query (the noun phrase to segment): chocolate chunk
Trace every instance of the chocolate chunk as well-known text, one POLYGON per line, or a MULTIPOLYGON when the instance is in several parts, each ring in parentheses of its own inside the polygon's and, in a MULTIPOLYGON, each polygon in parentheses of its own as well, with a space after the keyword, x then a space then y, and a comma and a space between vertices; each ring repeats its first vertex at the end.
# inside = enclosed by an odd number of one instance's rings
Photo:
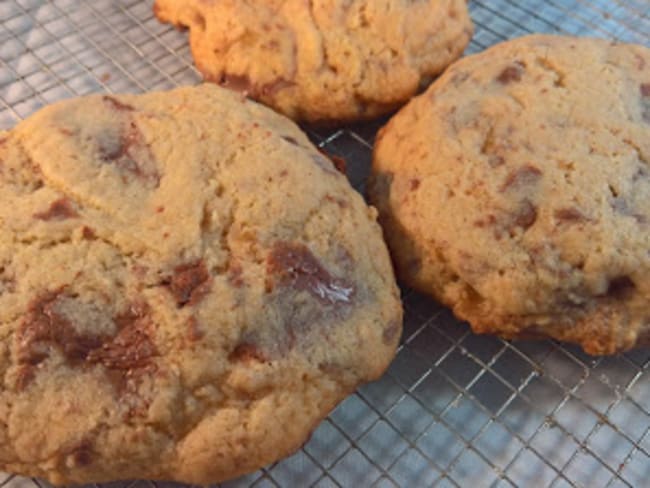
POLYGON ((219 81, 220 85, 231 90, 244 93, 254 94, 255 90, 254 86, 250 79, 247 75, 236 75, 232 74, 224 73, 219 81))
POLYGON ((474 222, 474 226, 477 227, 482 228, 492 226, 496 224, 497 222, 496 216, 493 214, 488 214, 484 218, 478 219, 474 222))
POLYGON ((623 299, 627 298, 636 290, 636 286, 632 280, 629 276, 621 276, 615 278, 610 281, 607 292, 607 296, 616 299, 623 299))
POLYGON ((224 73, 217 82, 225 88, 241 93, 245 95, 249 95, 253 98, 267 97, 275 95, 278 92, 295 84, 285 79, 280 77, 270 82, 259 85, 252 82, 248 75, 239 75, 224 73))
POLYGON ((61 292, 49 292, 30 304, 27 315, 18 332, 18 360, 20 364, 35 366, 49 357, 51 348, 57 348, 65 357, 67 361, 74 364, 84 360, 93 349, 101 346, 104 338, 77 334, 71 323, 56 310, 57 303, 61 292))
POLYGON ((267 273, 276 280, 280 286, 306 291, 322 303, 328 305, 339 303, 350 303, 355 292, 354 286, 345 280, 333 277, 321 264, 318 260, 303 243, 278 242, 274 246, 267 260, 267 273))
MULTIPOLYGON (((117 336, 81 334, 77 332, 72 323, 57 310, 58 301, 63 297, 61 290, 47 293, 35 300, 29 307, 27 315, 17 333, 17 351, 18 363, 20 367, 15 387, 21 391, 30 384, 37 372, 36 367, 50 356, 52 349, 57 349, 71 366, 80 367, 101 363, 107 370, 115 370, 122 386, 128 377, 132 377, 144 372, 151 372, 155 367, 151 359, 158 353, 150 337, 148 314, 148 307, 144 305, 133 305, 125 312, 113 318, 118 330, 117 336)), ((117 391, 123 391, 124 387, 120 386, 117 391)))
POLYGON ((521 80, 524 71, 524 67, 523 63, 519 62, 515 62, 515 64, 509 66, 503 69, 501 73, 497 76, 497 81, 503 84, 508 84, 512 82, 517 82, 521 80))
POLYGON ((17 391, 24 391, 35 378, 36 374, 36 367, 28 364, 20 366, 17 375, 15 383, 15 387, 17 391))
POLYGON ((95 455, 94 451, 93 444, 89 439, 84 439, 72 448, 69 452, 70 459, 71 459, 74 466, 83 467, 89 466, 93 461, 95 455))
POLYGON ((571 223, 582 222, 590 220, 581 211, 574 207, 568 207, 559 209, 554 212, 554 217, 558 220, 565 222, 571 223))
POLYGON ((92 228, 85 226, 82 229, 82 237, 87 240, 92 240, 96 239, 96 234, 95 232, 92 228))
POLYGON ((249 362, 251 361, 264 362, 268 361, 267 357, 259 347, 252 343, 245 342, 238 344, 228 357, 229 361, 234 362, 249 362))
POLYGON ((382 335, 382 339, 385 345, 391 345, 394 341, 400 330, 400 322, 392 322, 385 328, 382 335))
POLYGON ((188 339, 193 342, 198 341, 204 337, 205 333, 201 329, 195 316, 191 316, 187 322, 188 332, 188 339))
POLYGON ((650 316, 646 316, 645 321, 646 327, 639 331, 636 345, 640 347, 650 347, 650 327, 648 327, 650 324, 650 316))
POLYGON ((148 316, 149 310, 146 305, 137 304, 129 307, 129 309, 115 317, 114 320, 119 330, 116 336, 109 339, 105 339, 100 347, 93 349, 88 355, 87 360, 92 363, 99 363, 108 369, 125 371, 131 371, 146 368, 151 365, 151 359, 158 353, 150 337, 148 316))
POLYGON ((525 200, 521 203, 517 213, 513 217, 513 222, 514 226, 523 228, 525 230, 529 229, 537 220, 537 209, 529 200, 525 200))
POLYGON ((514 188, 535 184, 538 182, 542 175, 542 171, 536 167, 531 165, 525 165, 509 173, 500 189, 501 193, 514 188))
POLYGON ((131 174, 139 179, 149 182, 156 187, 159 186, 160 179, 154 158, 149 148, 144 142, 142 133, 132 121, 125 130, 124 128, 117 138, 109 134, 99 143, 99 157, 102 162, 115 165, 120 170, 131 174))
POLYGON ((16 281, 15 273, 8 268, 0 264, 0 295, 5 292, 11 292, 15 291, 16 281))
POLYGON ((177 266, 174 270, 174 274, 168 284, 169 289, 171 293, 176 300, 178 307, 182 307, 188 304, 193 306, 197 303, 208 293, 211 281, 210 275, 204 263, 200 260, 199 262, 177 266))
POLYGON ((106 95, 102 97, 103 101, 110 105, 113 109, 121 111, 135 111, 134 107, 128 104, 123 103, 116 99, 110 96, 106 95))
POLYGON ((46 211, 35 213, 34 218, 46 221, 58 221, 72 218, 76 218, 79 216, 70 202, 67 198, 61 198, 51 203, 50 207, 46 211))
POLYGON ((415 178, 416 179, 411 179, 409 185, 410 183, 410 190, 413 191, 417 190, 419 187, 421 183, 419 179, 415 178))
MULTIPOLYGON (((511 142, 496 138, 494 129, 490 128, 486 134, 484 141, 481 147, 481 153, 487 156, 488 163, 490 167, 495 168, 504 164, 505 164, 505 158, 503 154, 514 148, 511 142)), ((512 135, 514 128, 510 127, 508 130, 508 135, 512 135)))
POLYGON ((650 83, 645 83, 640 85, 640 92, 642 97, 650 97, 650 83))
POLYGON ((227 277, 230 284, 236 288, 241 288, 245 283, 243 276, 243 269, 240 262, 235 258, 231 256, 228 263, 227 273, 227 277))

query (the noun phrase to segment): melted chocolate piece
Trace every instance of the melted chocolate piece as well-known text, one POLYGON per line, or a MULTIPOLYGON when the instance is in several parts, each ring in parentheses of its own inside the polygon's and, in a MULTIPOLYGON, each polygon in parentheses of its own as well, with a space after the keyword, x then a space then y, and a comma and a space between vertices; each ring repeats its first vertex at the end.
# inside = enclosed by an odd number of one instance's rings
POLYGON ((531 165, 526 165, 510 172, 500 189, 501 193, 510 189, 522 186, 536 184, 544 173, 536 167, 531 165))
POLYGON ((126 311, 114 318, 119 331, 116 336, 104 340, 100 347, 94 349, 88 355, 87 360, 92 363, 100 363, 107 369, 125 372, 146 369, 152 366, 151 360, 157 353, 156 347, 151 340, 149 331, 148 306, 138 304, 132 306, 126 311))
POLYGON ((187 332, 188 332, 187 336, 190 341, 194 342, 198 341, 204 337, 205 333, 201 329, 195 316, 193 316, 188 319, 187 326, 187 332))
POLYGON ((636 286, 632 280, 629 276, 621 276, 611 280, 609 284, 607 292, 607 296, 616 299, 623 299, 628 297, 636 290, 636 286))
POLYGON ((58 350, 70 366, 79 367, 96 364, 100 364, 110 372, 116 372, 108 375, 119 392, 123 392, 128 379, 155 370, 155 365, 152 361, 157 354, 156 348, 151 339, 150 323, 148 317, 149 311, 147 305, 133 305, 125 312, 113 318, 119 332, 115 336, 82 334, 77 332, 71 322, 56 310, 62 291, 47 293, 32 303, 17 335, 19 372, 15 387, 20 390, 25 389, 35 377, 38 365, 50 356, 52 349, 58 350))
POLYGON ((218 81, 218 83, 225 88, 251 96, 252 98, 256 98, 272 96, 284 89, 294 85, 294 83, 282 78, 278 78, 271 82, 259 85, 252 82, 248 75, 239 75, 224 73, 218 81))
POLYGON ((246 342, 238 344, 233 351, 229 355, 228 359, 232 362, 249 362, 251 361, 264 362, 268 361, 268 359, 261 349, 253 343, 246 342))
POLYGON ((69 321, 55 310, 61 292, 49 292, 31 304, 26 317, 21 326, 18 333, 18 362, 24 365, 36 366, 49 357, 51 348, 55 347, 63 354, 68 362, 76 364, 86 359, 87 355, 94 349, 101 346, 105 338, 79 335, 69 321))
POLYGON ((72 218, 76 218, 79 216, 70 202, 67 198, 61 198, 53 202, 52 202, 48 210, 36 213, 32 216, 37 219, 47 221, 58 221, 72 218))
POLYGON ((95 454, 92 442, 88 439, 84 439, 75 446, 70 450, 69 455, 74 465, 80 467, 85 467, 90 465, 93 461, 95 454))
POLYGON ((228 281, 236 288, 241 288, 245 283, 243 277, 243 270, 242 266, 238 262, 231 259, 228 266, 228 281))
POLYGON ((171 293, 175 299, 179 308, 188 304, 193 306, 197 303, 208 293, 211 280, 210 275, 204 263, 201 261, 195 263, 182 265, 178 266, 174 269, 174 273, 168 285, 171 293))
POLYGON ((36 374, 36 367, 28 364, 29 365, 23 365, 19 368, 16 379, 15 386, 16 390, 20 391, 24 391, 35 378, 36 374))
POLYGON ((85 226, 82 229, 82 237, 87 240, 92 240, 96 239, 96 234, 95 232, 92 228, 85 226))
POLYGON ((483 218, 479 219, 474 222, 474 226, 477 227, 482 228, 486 227, 493 226, 497 223, 497 219, 495 215, 493 214, 488 214, 483 218))
POLYGON ((274 246, 268 258, 267 265, 268 274, 275 278, 281 286, 306 291, 322 303, 328 305, 339 303, 350 303, 356 289, 352 284, 331 275, 305 245, 300 243, 278 242, 274 246))
POLYGON ((152 183, 157 187, 161 181, 152 155, 147 145, 144 143, 142 134, 133 121, 131 122, 127 129, 123 130, 118 140, 109 140, 99 146, 99 155, 102 162, 109 164, 113 164, 122 171, 129 173, 138 178, 152 183))
POLYGON ((121 111, 135 111, 134 107, 128 104, 123 103, 116 99, 110 96, 106 95, 102 97, 103 101, 110 105, 113 109, 121 111))
POLYGON ((536 222, 537 218, 537 208, 528 200, 524 200, 521 204, 519 210, 514 216, 513 224, 526 230, 530 228, 536 222))
POLYGON ((247 75, 236 75, 224 73, 218 83, 225 88, 230 89, 234 91, 253 94, 256 91, 253 84, 247 75))
POLYGON ((382 339, 385 345, 391 345, 394 341, 398 334, 400 330, 400 322, 393 322, 388 325, 384 330, 382 335, 382 339))
POLYGON ((637 345, 641 347, 650 347, 650 328, 647 326, 650 325, 650 316, 645 317, 646 327, 639 332, 637 339, 637 345))
POLYGON ((565 222, 572 223, 582 222, 590 220, 581 211, 574 207, 568 207, 559 209, 554 212, 554 217, 558 220, 565 222))
POLYGON ((509 66, 503 69, 501 73, 497 76, 497 81, 505 85, 513 82, 517 82, 521 80, 524 70, 524 65, 520 62, 515 62, 515 64, 509 66))

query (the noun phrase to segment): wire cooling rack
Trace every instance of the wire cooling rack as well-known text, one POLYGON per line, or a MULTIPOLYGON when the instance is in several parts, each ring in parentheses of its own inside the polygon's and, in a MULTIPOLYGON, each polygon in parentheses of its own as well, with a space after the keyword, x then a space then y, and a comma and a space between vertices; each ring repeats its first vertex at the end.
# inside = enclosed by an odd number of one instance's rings
MULTIPOLYGON (((363 387, 343 403, 319 427, 304 448, 291 457, 224 486, 358 487, 485 486, 574 486, 595 487, 650 486, 650 350, 640 350, 613 357, 591 358, 573 346, 552 342, 507 342, 496 338, 476 336, 430 299, 403 289, 406 315, 404 336, 396 359, 383 379, 363 387)), ((0 0, 0 128, 9 128, 41 106, 63 98, 95 92, 137 92, 197 83, 200 79, 193 65, 185 34, 158 23, 153 16, 151 1, 133 0, 0 0)), ((502 40, 536 31, 596 36, 648 45, 650 36, 650 0, 483 0, 469 2, 477 31, 468 52, 476 52, 502 40)), ((348 161, 348 175, 354 187, 363 192, 374 135, 384 121, 332 130, 309 131, 313 141, 329 152, 342 156, 348 161)), ((0 474, 0 488, 41 488, 45 482, 0 474)), ((171 483, 138 482, 111 484, 112 488, 171 488, 171 483)))

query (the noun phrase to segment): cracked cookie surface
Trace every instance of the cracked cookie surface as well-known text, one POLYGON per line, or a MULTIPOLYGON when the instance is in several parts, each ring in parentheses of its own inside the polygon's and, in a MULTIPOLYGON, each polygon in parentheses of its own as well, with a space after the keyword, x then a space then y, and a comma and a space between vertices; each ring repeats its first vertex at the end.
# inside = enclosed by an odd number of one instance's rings
POLYGON ((477 332, 498 334, 508 338, 551 337, 580 344, 590 354, 606 354, 650 344, 650 48, 635 45, 615 44, 602 40, 546 36, 528 36, 499 45, 455 63, 426 93, 412 101, 383 128, 376 143, 369 193, 378 210, 400 277, 411 286, 428 293, 449 306, 477 332))
POLYGON ((423 85, 461 55, 471 37, 472 25, 465 0, 357 0, 349 1, 309 0, 156 0, 154 9, 157 19, 190 29, 190 43, 196 65, 207 79, 244 92, 294 119, 327 123, 371 118, 394 109, 408 100, 423 85))
POLYGON ((379 377, 393 356, 401 331, 401 304, 375 212, 291 121, 214 84, 144 95, 90 96, 48 106, 0 137, 0 470, 45 478, 57 484, 143 478, 202 483, 217 482, 257 468, 297 450, 321 419, 359 384, 379 377))

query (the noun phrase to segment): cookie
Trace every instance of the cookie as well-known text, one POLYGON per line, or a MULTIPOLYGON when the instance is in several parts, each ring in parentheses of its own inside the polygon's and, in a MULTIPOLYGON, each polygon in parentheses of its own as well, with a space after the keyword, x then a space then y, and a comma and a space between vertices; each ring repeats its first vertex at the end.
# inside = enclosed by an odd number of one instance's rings
POLYGON ((401 304, 375 212, 291 121, 214 84, 144 95, 90 96, 49 106, 0 136, 0 374, 0 470, 45 478, 56 484, 144 478, 207 484, 248 472, 297 450, 323 417, 359 384, 379 377, 393 357, 401 330, 401 304))
POLYGON ((190 42, 195 63, 206 79, 243 92, 292 118, 311 122, 330 123, 372 118, 397 108, 462 54, 472 34, 472 25, 465 0, 364 0, 342 1, 264 0, 260 1, 226 0, 208 2, 201 0, 156 0, 154 10, 158 19, 190 30, 190 42))
POLYGON ((401 279, 451 307, 459 318, 469 321, 475 332, 498 334, 507 338, 550 337, 579 344, 590 354, 609 354, 650 343, 650 48, 586 38, 535 35, 509 41, 457 62, 424 94, 411 102, 382 129, 375 150, 369 193, 379 212, 401 279))

